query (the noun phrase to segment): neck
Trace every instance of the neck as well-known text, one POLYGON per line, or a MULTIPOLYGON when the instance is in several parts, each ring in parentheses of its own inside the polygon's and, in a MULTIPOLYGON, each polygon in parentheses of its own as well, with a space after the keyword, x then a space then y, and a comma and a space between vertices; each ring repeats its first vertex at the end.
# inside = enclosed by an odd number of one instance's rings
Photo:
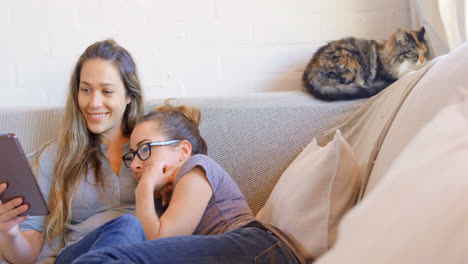
POLYGON ((102 134, 100 137, 100 141, 108 148, 109 148, 116 145, 121 146, 129 140, 129 138, 123 135, 121 131, 119 130, 118 132, 110 134, 102 134))

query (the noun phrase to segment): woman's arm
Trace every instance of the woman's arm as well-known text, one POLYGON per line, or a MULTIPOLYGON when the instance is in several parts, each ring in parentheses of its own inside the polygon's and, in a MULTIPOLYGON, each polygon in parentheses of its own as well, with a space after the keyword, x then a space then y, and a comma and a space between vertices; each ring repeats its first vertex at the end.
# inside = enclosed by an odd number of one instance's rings
POLYGON ((202 169, 195 167, 192 171, 181 177, 173 191, 173 194, 168 208, 161 218, 158 217, 154 209, 154 187, 141 184, 136 188, 136 209, 135 214, 141 221, 148 240, 157 239, 159 238, 193 234, 203 215, 210 199, 213 194, 213 191, 202 169))
POLYGON ((38 256, 42 247, 43 241, 44 240, 43 236, 40 232, 33 230, 28 230, 20 233, 14 238, 7 235, 1 234, 0 237, 0 245, 2 255, 8 262, 13 263, 34 263, 38 256))
MULTIPOLYGON (((0 203, 0 256, 12 263, 33 263, 36 259, 41 249, 43 241, 43 237, 41 233, 35 230, 20 232, 19 229, 19 224, 28 217, 21 216, 28 208, 28 206, 24 204, 22 199, 16 198, 4 204, 0 203)), ((0 184, 0 194, 2 194, 7 188, 6 184, 0 184)))

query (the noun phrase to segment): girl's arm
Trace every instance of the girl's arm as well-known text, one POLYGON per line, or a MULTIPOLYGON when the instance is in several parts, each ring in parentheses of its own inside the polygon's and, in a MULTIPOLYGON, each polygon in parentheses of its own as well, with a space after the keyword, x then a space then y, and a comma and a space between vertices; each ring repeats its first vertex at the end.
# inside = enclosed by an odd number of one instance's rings
POLYGON ((206 177, 203 169, 195 167, 192 171, 181 177, 173 191, 171 201, 165 213, 159 218, 156 213, 154 208, 154 185, 146 184, 139 184, 136 190, 136 209, 135 214, 141 221, 148 241, 159 238, 193 234, 203 215, 210 199, 213 194, 213 191, 206 177))

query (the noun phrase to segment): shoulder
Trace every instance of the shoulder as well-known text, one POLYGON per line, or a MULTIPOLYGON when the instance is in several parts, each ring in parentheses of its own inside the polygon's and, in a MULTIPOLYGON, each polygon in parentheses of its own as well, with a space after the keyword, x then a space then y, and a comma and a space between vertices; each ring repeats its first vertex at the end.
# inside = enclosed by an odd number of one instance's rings
POLYGON ((191 156, 187 161, 186 163, 190 163, 188 162, 195 163, 199 163, 214 164, 218 165, 217 164, 212 158, 204 154, 198 154, 191 156))
POLYGON ((34 151, 30 153, 28 153, 28 159, 37 159, 41 160, 56 159, 57 154, 58 150, 58 144, 56 139, 52 139, 44 144, 34 151))
POLYGON ((201 154, 197 154, 190 157, 182 166, 174 182, 173 189, 179 180, 185 175, 189 173, 195 169, 193 168, 199 168, 203 171, 204 175, 210 184, 215 193, 221 181, 222 183, 224 178, 228 177, 228 175, 220 165, 215 161, 211 158, 206 155, 201 154))
POLYGON ((214 170, 219 170, 224 171, 218 163, 208 156, 203 154, 198 154, 191 156, 184 164, 181 169, 181 174, 185 174, 192 170, 195 167, 199 167, 205 171, 205 173, 210 173, 214 170))
POLYGON ((40 147, 35 151, 26 155, 34 171, 39 174, 51 176, 52 172, 54 169, 57 160, 58 150, 58 145, 56 140, 51 140, 40 147))

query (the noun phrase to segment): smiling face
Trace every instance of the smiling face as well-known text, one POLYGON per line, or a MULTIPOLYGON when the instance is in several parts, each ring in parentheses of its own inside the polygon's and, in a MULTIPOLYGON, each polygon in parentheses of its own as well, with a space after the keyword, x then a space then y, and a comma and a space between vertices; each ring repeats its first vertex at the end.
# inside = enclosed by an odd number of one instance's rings
MULTIPOLYGON (((139 181, 143 172, 147 166, 151 166, 159 163, 163 163, 164 167, 170 167, 178 162, 187 158, 184 149, 186 147, 187 141, 183 141, 174 145, 160 146, 151 146, 151 154, 149 158, 143 161, 137 156, 135 156, 131 164, 131 168, 133 172, 133 175, 137 181, 139 181)), ((151 142, 170 140, 170 138, 167 138, 159 132, 159 124, 155 121, 146 121, 136 126, 131 135, 130 142, 130 151, 134 151, 143 144, 151 142)), ((190 152, 188 152, 188 156, 190 156, 190 152)))
POLYGON ((131 102, 131 98, 127 94, 118 69, 112 62, 101 59, 92 59, 84 62, 80 74, 80 79, 78 95, 78 102, 80 110, 86 121, 88 128, 92 133, 100 135, 105 138, 123 134, 121 129, 123 117, 127 104, 131 102))

